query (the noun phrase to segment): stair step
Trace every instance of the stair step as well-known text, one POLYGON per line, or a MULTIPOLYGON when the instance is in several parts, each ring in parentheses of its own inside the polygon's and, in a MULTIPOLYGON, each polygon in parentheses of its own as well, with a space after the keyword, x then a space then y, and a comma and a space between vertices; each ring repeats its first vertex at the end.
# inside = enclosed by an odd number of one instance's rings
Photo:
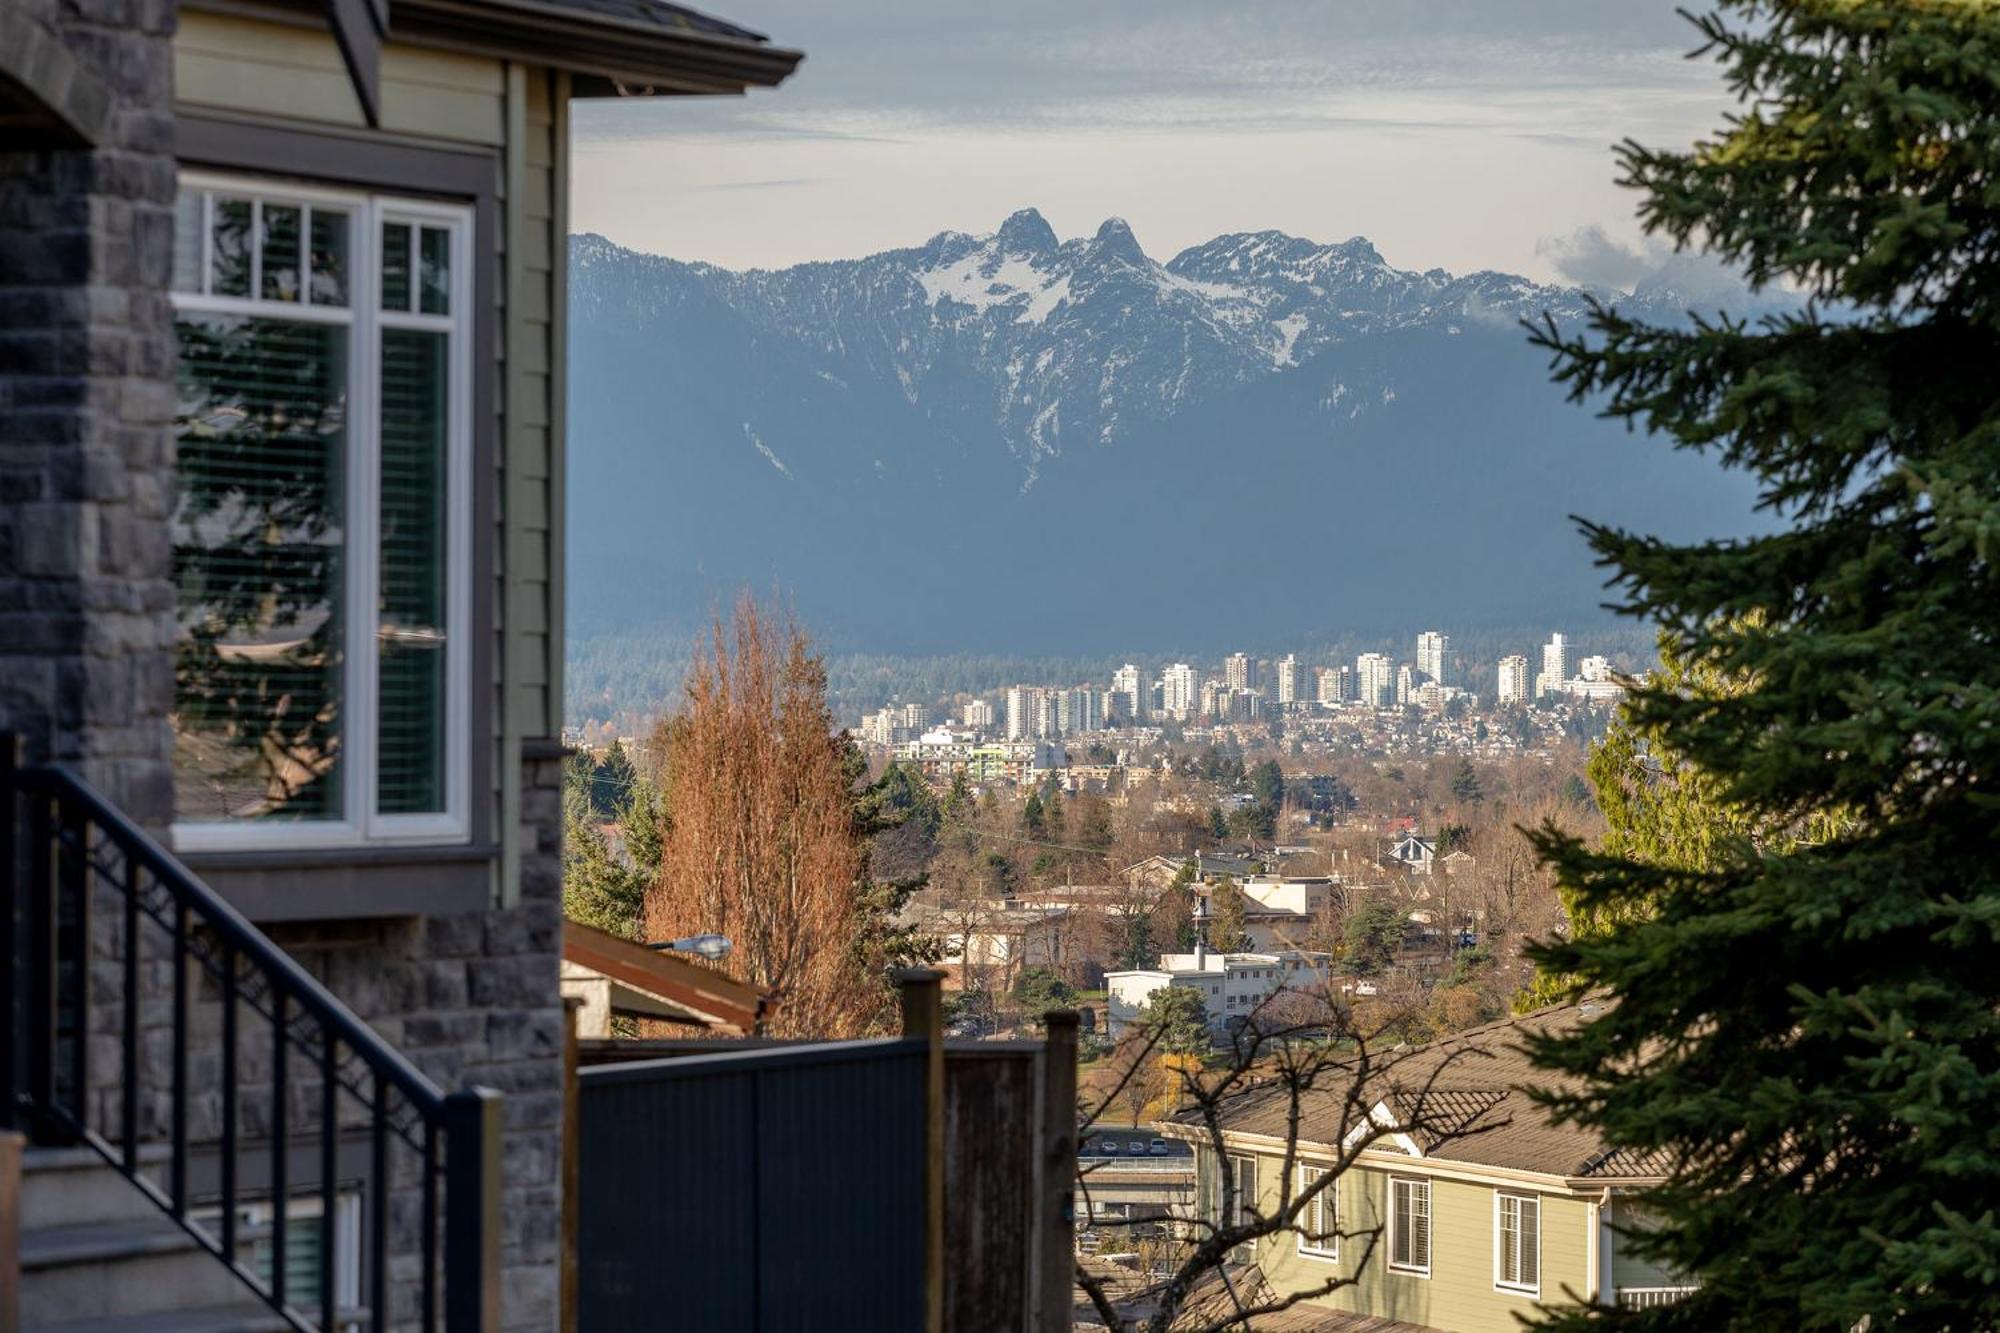
MULTIPOLYGON (((158 1219, 161 1215, 157 1206, 129 1182, 124 1175, 89 1148, 31 1148, 23 1155, 22 1214, 24 1227, 31 1229, 62 1227, 100 1222, 158 1219)), ((156 1185, 163 1180, 169 1154, 164 1146, 142 1148, 139 1168, 156 1185)))
POLYGON ((243 1304, 226 1307, 86 1319, 47 1326, 47 1333, 282 1333, 289 1325, 265 1305, 243 1304))
POLYGON ((77 1320, 222 1308, 243 1301, 244 1288, 227 1270, 172 1221, 155 1213, 154 1218, 38 1228, 24 1231, 20 1241, 23 1327, 40 1328, 77 1320))

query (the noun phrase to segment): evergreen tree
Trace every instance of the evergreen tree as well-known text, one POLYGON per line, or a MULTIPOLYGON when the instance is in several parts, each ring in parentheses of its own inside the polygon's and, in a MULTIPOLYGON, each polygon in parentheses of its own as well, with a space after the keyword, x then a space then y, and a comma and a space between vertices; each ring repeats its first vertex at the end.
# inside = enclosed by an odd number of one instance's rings
POLYGON ((1205 1003, 1201 993, 1190 987, 1169 985, 1156 990, 1151 996, 1138 1021, 1149 1034, 1155 1034, 1155 1045, 1159 1051, 1173 1055, 1206 1054, 1212 1049, 1212 1038, 1208 1028, 1205 1003))
POLYGON ((1219 878, 1212 889, 1211 898, 1210 947, 1225 953, 1246 951, 1251 945, 1246 926, 1249 903, 1246 893, 1227 875, 1219 878))
POLYGON ((1974 1329, 2000 1324, 2000 969, 2000 870, 1992 856, 2000 753, 2000 662, 1990 643, 2000 596, 2000 189, 2000 11, 1972 0, 1733 0, 1699 25, 1745 107, 1715 139, 1687 152, 1621 149, 1647 227, 1681 245, 1701 241, 1757 283, 1798 291, 1800 311, 1753 325, 1724 318, 1662 328, 1599 309, 1588 333, 1541 332, 1574 396, 1753 474, 1785 528, 1764 536, 1687 545, 1587 524, 1587 537, 1626 591, 1625 610, 1661 624, 1691 665, 1745 685, 1722 695, 1648 684, 1628 702, 1631 723, 1718 784, 1713 798, 1732 812, 1698 852, 1664 829, 1665 854, 1636 845, 1594 851, 1547 828, 1537 839, 1581 913, 1607 926, 1537 951, 1542 966, 1618 995, 1570 1037, 1536 1044, 1537 1059, 1566 1080, 1549 1098, 1559 1114, 1672 1164, 1672 1180, 1646 1201, 1660 1228, 1641 1248, 1701 1284, 1684 1303, 1631 1315, 1632 1325, 1664 1329, 1974 1329), (1839 816, 1832 837, 1800 837, 1809 819, 1839 816), (1737 819, 1778 839, 1728 832, 1737 819))

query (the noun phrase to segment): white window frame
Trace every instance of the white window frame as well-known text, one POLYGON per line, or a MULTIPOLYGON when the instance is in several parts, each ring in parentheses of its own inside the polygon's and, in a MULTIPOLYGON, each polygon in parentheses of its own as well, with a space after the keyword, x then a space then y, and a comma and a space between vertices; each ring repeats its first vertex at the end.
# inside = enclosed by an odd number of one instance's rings
MULTIPOLYGON (((301 301, 285 302, 261 299, 261 263, 253 263, 249 298, 174 291, 174 313, 230 315, 338 325, 349 329, 347 390, 344 661, 341 682, 342 818, 330 820, 177 820, 172 827, 173 845, 182 852, 330 849, 376 845, 448 845, 469 842, 472 691, 472 469, 474 220, 471 206, 297 185, 275 178, 187 171, 179 176, 180 189, 211 191, 253 200, 253 235, 264 204, 337 208, 350 215, 347 304, 342 307, 308 304, 307 237, 301 243, 301 301), (449 336, 446 456, 446 635, 443 812, 378 814, 379 559, 380 378, 381 332, 395 328, 442 332, 449 336), (381 310, 379 239, 385 222, 444 229, 450 236, 449 315, 381 310)), ((213 195, 202 196, 201 283, 210 283, 213 195)), ((419 241, 413 234, 410 283, 416 291, 419 241)))
POLYGON ((1541 1266, 1540 1238, 1541 1200, 1539 1195, 1510 1191, 1496 1190, 1494 1196, 1493 1248, 1494 1252, 1494 1286, 1498 1291, 1539 1298, 1541 1266), (1533 1284, 1508 1279, 1504 1270, 1502 1236, 1504 1204, 1510 1201, 1516 1205, 1516 1224, 1519 1225, 1519 1205, 1524 1203, 1534 1206, 1534 1227, 1531 1237, 1534 1249, 1536 1280, 1533 1284))
MULTIPOLYGON (((1304 1208, 1297 1237, 1297 1249, 1300 1256, 1323 1261, 1338 1260, 1338 1217, 1337 1192, 1339 1183, 1337 1179, 1320 1191, 1304 1208)), ((1302 1194, 1331 1172, 1332 1168, 1314 1163, 1301 1162, 1297 1166, 1297 1191, 1302 1194)))
POLYGON ((1389 1271, 1401 1274, 1430 1278, 1434 1259, 1434 1198, 1431 1182, 1428 1178, 1393 1174, 1388 1179, 1387 1215, 1389 1224, 1389 1271), (1396 1258, 1399 1212, 1397 1201, 1399 1184, 1422 1188, 1424 1196, 1424 1220, 1426 1239, 1425 1251, 1426 1262, 1420 1266, 1410 1262, 1398 1262, 1396 1258))

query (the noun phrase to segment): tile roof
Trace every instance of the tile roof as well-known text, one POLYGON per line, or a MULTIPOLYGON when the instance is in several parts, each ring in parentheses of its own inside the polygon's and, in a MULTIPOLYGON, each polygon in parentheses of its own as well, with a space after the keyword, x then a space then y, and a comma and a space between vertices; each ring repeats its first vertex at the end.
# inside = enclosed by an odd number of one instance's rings
MULTIPOLYGON (((1651 1179, 1666 1174, 1669 1165, 1662 1156, 1612 1148, 1588 1128, 1554 1122, 1547 1109, 1527 1094, 1528 1087, 1560 1087, 1560 1079, 1531 1065, 1521 1039, 1530 1032, 1558 1032, 1583 1020, 1581 1007, 1566 1004, 1486 1025, 1414 1049, 1375 1057, 1377 1065, 1361 1100, 1370 1106, 1384 1104, 1401 1125, 1410 1125, 1419 1150, 1429 1159, 1519 1170, 1570 1178, 1651 1179)), ((1348 1106, 1346 1081, 1337 1069, 1302 1097, 1301 1141, 1335 1149, 1357 1119, 1348 1106)), ((1286 1137, 1290 1095, 1282 1084, 1268 1083, 1238 1094, 1224 1115, 1225 1129, 1279 1139, 1286 1137)), ((1385 1138, 1377 1146, 1393 1151, 1395 1145, 1385 1138)))

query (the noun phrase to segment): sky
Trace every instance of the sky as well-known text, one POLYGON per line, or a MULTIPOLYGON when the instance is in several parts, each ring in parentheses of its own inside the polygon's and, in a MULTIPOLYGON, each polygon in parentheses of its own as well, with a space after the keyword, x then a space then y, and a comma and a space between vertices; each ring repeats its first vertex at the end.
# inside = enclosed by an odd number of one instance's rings
POLYGON ((1225 232, 1276 229, 1326 243, 1364 234, 1398 267, 1499 270, 1625 288, 1673 259, 1641 237, 1611 146, 1628 135, 1650 145, 1682 146, 1716 127, 1730 104, 1712 61, 1686 59, 1698 37, 1665 0, 1103 0, 716 0, 714 11, 808 54, 788 83, 741 98, 663 98, 577 104, 571 224, 639 250, 736 268, 777 267, 919 244, 944 229, 986 234, 1016 208, 1038 206, 1061 237, 1092 233, 1105 217, 1122 216, 1156 259, 1225 232))

